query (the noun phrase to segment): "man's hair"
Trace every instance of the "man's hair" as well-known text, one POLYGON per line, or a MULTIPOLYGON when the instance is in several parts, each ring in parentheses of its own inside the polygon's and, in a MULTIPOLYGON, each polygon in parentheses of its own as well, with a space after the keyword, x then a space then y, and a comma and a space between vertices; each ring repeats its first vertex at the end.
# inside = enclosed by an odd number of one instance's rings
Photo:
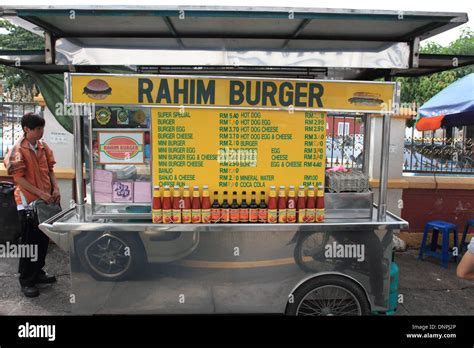
POLYGON ((45 125, 45 120, 40 115, 30 112, 31 113, 27 113, 22 117, 21 122, 22 129, 24 129, 24 127, 26 127, 32 130, 36 128, 37 127, 44 127, 45 125))

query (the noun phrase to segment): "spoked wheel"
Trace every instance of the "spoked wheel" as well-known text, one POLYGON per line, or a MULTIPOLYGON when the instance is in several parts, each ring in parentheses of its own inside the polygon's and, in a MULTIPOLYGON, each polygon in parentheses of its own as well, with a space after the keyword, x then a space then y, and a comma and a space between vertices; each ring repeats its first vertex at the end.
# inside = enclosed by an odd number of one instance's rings
POLYGON ((135 274, 145 258, 143 248, 131 233, 117 234, 105 233, 99 236, 96 235, 86 236, 78 241, 77 246, 78 255, 82 265, 93 276, 99 280, 121 280, 129 277, 135 274))
POLYGON ((327 243, 329 238, 329 234, 325 232, 317 232, 313 233, 304 235, 299 238, 295 247, 294 253, 294 257, 296 262, 301 269, 306 272, 314 272, 319 270, 318 263, 325 261, 324 256, 324 248, 327 243))
POLYGON ((343 276, 325 276, 316 278, 309 281, 295 291, 293 295, 293 301, 289 301, 287 308, 286 313, 290 315, 307 316, 358 316, 370 314, 370 306, 363 290, 354 282, 344 277, 343 276))

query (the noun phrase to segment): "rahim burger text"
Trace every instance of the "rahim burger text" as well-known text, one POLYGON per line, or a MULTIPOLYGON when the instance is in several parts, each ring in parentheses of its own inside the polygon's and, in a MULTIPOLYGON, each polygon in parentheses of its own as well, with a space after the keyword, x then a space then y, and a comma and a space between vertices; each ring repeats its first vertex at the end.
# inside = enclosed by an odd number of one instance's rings
POLYGON ((138 103, 173 105, 220 105, 239 106, 294 107, 323 107, 322 98, 325 89, 319 82, 291 82, 283 81, 279 83, 272 81, 248 80, 210 80, 188 79, 160 79, 158 83, 146 78, 138 78, 138 103), (228 90, 228 96, 218 95, 228 90), (228 88, 221 87, 228 83, 228 88))

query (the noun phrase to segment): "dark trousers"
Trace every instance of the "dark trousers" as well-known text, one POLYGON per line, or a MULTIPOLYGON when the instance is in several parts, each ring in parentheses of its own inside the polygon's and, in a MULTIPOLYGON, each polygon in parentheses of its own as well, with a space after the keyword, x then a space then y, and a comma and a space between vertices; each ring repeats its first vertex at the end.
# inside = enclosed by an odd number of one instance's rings
POLYGON ((36 217, 27 217, 26 210, 18 211, 21 229, 20 244, 29 246, 27 248, 35 248, 37 251, 37 255, 29 255, 32 256, 37 256, 37 260, 35 257, 20 257, 19 270, 20 275, 19 280, 21 286, 34 286, 38 275, 46 273, 42 269, 45 264, 45 260, 48 248, 49 238, 42 232, 38 229, 38 222, 36 217))

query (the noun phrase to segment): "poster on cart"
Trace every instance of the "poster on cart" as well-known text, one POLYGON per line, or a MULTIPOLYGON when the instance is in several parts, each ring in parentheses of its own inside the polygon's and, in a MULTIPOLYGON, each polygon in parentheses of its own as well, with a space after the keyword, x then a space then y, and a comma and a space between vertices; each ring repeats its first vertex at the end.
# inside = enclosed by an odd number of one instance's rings
POLYGON ((119 132, 121 133, 101 131, 103 132, 98 132, 99 152, 99 164, 144 164, 144 132, 119 132))

